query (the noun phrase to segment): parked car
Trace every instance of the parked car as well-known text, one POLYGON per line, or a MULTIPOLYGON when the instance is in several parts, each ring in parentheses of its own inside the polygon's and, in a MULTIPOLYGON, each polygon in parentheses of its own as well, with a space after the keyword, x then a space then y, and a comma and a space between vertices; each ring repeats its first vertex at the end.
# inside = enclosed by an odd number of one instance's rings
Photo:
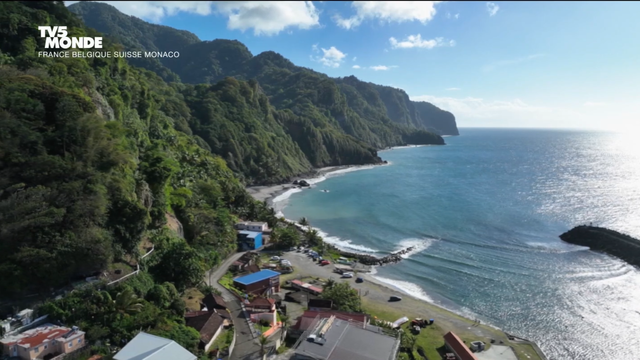
POLYGON ((295 251, 296 249, 296 247, 292 247, 288 250, 291 251, 295 251))
POLYGON ((320 263, 320 265, 329 265, 330 263, 330 262, 326 260, 322 260, 320 263))
POLYGON ((401 297, 397 296, 390 296, 389 301, 395 302, 396 301, 401 301, 402 299, 401 297))
POLYGON ((361 277, 359 277, 356 279, 356 283, 360 283, 364 282, 364 279, 361 277))
POLYGON ((354 276, 353 273, 345 273, 340 277, 345 278, 352 278, 354 276))
POLYGON ((272 258, 271 256, 271 261, 279 261, 280 259, 281 258, 277 256, 273 256, 272 258))

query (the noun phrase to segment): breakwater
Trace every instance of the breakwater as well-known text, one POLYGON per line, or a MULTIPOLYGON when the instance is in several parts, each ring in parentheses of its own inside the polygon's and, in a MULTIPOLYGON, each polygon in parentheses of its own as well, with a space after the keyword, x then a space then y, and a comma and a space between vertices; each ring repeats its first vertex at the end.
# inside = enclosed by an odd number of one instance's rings
POLYGON ((403 259, 402 255, 406 254, 414 250, 414 247, 409 247, 396 252, 394 252, 381 258, 366 254, 355 253, 337 250, 340 255, 344 257, 356 259, 360 263, 365 265, 380 266, 399 262, 403 259))
POLYGON ((563 241, 577 245, 588 246, 591 250, 600 251, 617 257, 633 265, 640 266, 640 240, 634 238, 628 235, 606 228, 583 225, 574 228, 566 232, 559 236, 563 241))

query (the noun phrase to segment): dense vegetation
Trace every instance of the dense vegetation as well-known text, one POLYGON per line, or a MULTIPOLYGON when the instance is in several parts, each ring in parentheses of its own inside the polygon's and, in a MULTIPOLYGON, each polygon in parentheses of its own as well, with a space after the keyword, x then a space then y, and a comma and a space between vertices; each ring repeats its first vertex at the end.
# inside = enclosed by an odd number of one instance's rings
POLYGON ((376 149, 405 144, 444 144, 443 139, 434 133, 458 135, 453 115, 426 102, 412 102, 402 90, 363 82, 353 77, 333 79, 312 70, 296 66, 279 54, 269 51, 253 56, 242 42, 227 40, 200 41, 194 34, 148 23, 121 13, 110 5, 83 1, 68 7, 82 18, 87 25, 111 36, 130 50, 165 51, 180 51, 180 58, 132 62, 155 72, 166 80, 177 81, 175 74, 185 83, 193 84, 227 82, 217 89, 237 86, 224 78, 233 77, 250 83, 238 82, 238 103, 219 96, 213 88, 184 86, 178 87, 191 106, 205 107, 193 116, 191 127, 209 146, 214 153, 222 156, 233 170, 256 182, 274 182, 305 171, 311 166, 376 163, 380 162, 376 149), (247 138, 238 131, 242 126, 254 130, 256 137, 247 138), (260 154, 265 146, 270 146, 271 153, 259 160, 250 154, 260 154), (303 159, 282 134, 288 134, 304 155, 303 159), (276 169, 267 169, 261 174, 256 174, 256 166, 263 168, 276 164, 280 166, 276 169), (217 129, 222 129, 232 142, 221 141, 217 129), (282 137, 283 145, 273 143, 269 137, 282 137), (235 146, 246 149, 247 154, 237 154, 235 146), (221 110, 226 114, 212 117, 212 112, 221 110), (234 110, 230 112, 222 107, 224 102, 234 110), (238 156, 250 157, 253 161, 242 161, 238 156), (242 106, 242 111, 234 111, 238 105, 242 106))
MULTIPOLYGON (((133 68, 122 59, 70 58, 37 57, 37 50, 44 48, 37 25, 68 25, 71 36, 100 36, 95 31, 87 28, 59 2, 5 2, 0 5, 0 176, 0 293, 5 297, 34 291, 47 292, 69 283, 72 279, 91 275, 118 261, 135 261, 140 256, 139 245, 144 238, 157 246, 148 270, 158 282, 171 281, 180 289, 198 282, 203 270, 236 249, 233 222, 239 218, 275 221, 272 211, 251 199, 224 160, 211 154, 204 140, 190 134, 190 110, 179 90, 167 84, 152 72, 133 68), (164 231, 167 213, 174 213, 184 227, 184 240, 164 231), (152 262, 171 264, 170 269, 152 262)), ((232 101, 235 95, 221 91, 220 96, 232 101)), ((120 46, 108 43, 105 50, 115 51, 120 46)))

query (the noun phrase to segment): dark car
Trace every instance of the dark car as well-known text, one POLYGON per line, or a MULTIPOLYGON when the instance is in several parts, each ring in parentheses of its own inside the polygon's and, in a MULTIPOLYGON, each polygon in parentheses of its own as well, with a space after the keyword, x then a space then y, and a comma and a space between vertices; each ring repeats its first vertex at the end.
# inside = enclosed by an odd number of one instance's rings
POLYGON ((402 299, 401 297, 397 296, 390 296, 389 300, 390 302, 394 302, 401 301, 402 299))
POLYGON ((356 283, 361 283, 365 280, 361 277, 358 277, 356 280, 356 283))

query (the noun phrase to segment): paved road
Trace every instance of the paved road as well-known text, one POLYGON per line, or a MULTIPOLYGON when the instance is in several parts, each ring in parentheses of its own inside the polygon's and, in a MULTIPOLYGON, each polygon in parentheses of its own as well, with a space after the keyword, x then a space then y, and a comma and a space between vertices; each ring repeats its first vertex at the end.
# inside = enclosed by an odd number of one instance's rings
POLYGON ((248 322, 239 300, 228 290, 218 283, 218 280, 227 272, 228 268, 231 264, 242 256, 245 252, 240 252, 230 256, 221 264, 217 268, 209 270, 205 275, 205 282, 220 291, 227 304, 228 308, 231 313, 236 333, 236 342, 232 353, 229 360, 248 360, 261 359, 260 352, 260 346, 257 339, 252 335, 252 329, 248 322))

